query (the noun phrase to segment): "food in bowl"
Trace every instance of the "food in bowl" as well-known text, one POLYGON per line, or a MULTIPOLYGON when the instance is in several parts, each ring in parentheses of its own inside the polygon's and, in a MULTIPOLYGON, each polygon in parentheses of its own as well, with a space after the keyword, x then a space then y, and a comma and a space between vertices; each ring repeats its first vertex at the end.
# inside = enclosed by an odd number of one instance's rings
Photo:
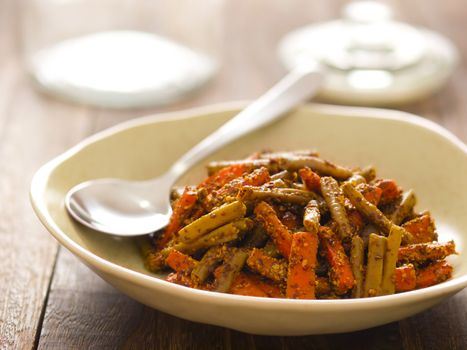
POLYGON ((378 178, 373 167, 351 169, 320 158, 318 153, 313 151, 290 152, 258 152, 243 160, 223 162, 213 162, 208 165, 208 178, 196 186, 189 186, 174 192, 173 211, 169 224, 164 230, 155 234, 143 247, 145 265, 151 271, 169 270, 167 281, 194 288, 249 296, 300 299, 340 299, 370 297, 399 293, 426 287, 443 282, 451 277, 453 268, 444 258, 456 253, 454 241, 439 243, 434 220, 429 212, 416 212, 414 208, 417 200, 413 190, 403 191, 395 180, 378 178))

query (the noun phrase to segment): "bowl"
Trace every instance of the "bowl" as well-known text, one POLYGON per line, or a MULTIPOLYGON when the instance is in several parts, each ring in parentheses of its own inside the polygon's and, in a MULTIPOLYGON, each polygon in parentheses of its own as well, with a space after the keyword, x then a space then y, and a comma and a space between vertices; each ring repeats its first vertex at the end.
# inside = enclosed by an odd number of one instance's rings
POLYGON ((36 214, 48 230, 57 240, 106 281, 122 292, 142 303, 159 310, 188 320, 226 327, 245 332, 266 335, 306 335, 355 331, 388 323, 416 314, 455 294, 467 286, 467 257, 465 250, 467 239, 467 216, 465 212, 467 199, 467 146, 446 130, 423 118, 397 111, 311 104, 299 108, 280 121, 240 139, 214 154, 181 178, 179 184, 195 184, 205 176, 204 164, 210 160, 236 159, 265 148, 275 150, 318 149, 324 158, 348 166, 376 165, 379 175, 396 179, 404 189, 413 188, 420 199, 416 209, 430 211, 436 219, 440 241, 455 239, 459 255, 449 258, 454 267, 453 277, 444 283, 424 289, 393 295, 370 298, 339 300, 296 300, 247 297, 192 289, 163 281, 162 276, 146 272, 134 239, 112 237, 97 233, 73 221, 64 208, 64 198, 68 190, 80 182, 101 177, 113 177, 138 180, 148 179, 164 172, 173 161, 240 110, 240 104, 228 104, 136 119, 119 125, 92 136, 46 164, 36 172, 32 182, 30 196, 36 214))

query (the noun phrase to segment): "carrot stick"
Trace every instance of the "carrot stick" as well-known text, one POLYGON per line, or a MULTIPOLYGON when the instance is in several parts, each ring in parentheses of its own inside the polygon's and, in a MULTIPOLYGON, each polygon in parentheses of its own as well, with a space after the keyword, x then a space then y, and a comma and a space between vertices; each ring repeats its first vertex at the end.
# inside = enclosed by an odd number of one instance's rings
POLYGON ((292 234, 288 230, 281 222, 278 218, 274 210, 270 205, 265 202, 261 202, 256 205, 254 210, 256 217, 263 225, 266 232, 270 235, 276 246, 280 252, 284 257, 288 258, 290 254, 291 245, 292 241, 292 234))
POLYGON ((341 242, 334 233, 327 227, 321 226, 319 232, 320 243, 324 250, 326 258, 330 266, 330 280, 336 294, 344 294, 354 286, 354 278, 349 260, 345 252, 341 242))
POLYGON ((321 190, 320 180, 320 176, 314 172, 308 167, 304 167, 298 171, 300 177, 308 190, 318 192, 318 194, 321 190))
POLYGON ((357 235, 363 228, 365 224, 363 217, 355 207, 351 207, 353 208, 346 208, 346 211, 349 223, 352 229, 353 235, 357 235))
POLYGON ((360 185, 355 188, 360 191, 366 200, 373 204, 377 206, 379 203, 381 199, 383 191, 382 189, 373 185, 363 184, 360 185))
POLYGON ((298 232, 293 234, 291 250, 289 260, 287 279, 286 298, 299 299, 315 299, 315 282, 316 278, 315 273, 317 262, 318 238, 317 235, 309 232, 298 232))
POLYGON ((399 198, 402 192, 401 190, 395 181, 391 179, 381 179, 377 181, 376 181, 375 185, 382 190, 380 202, 379 204, 384 205, 392 202, 399 198))
POLYGON ((402 227, 412 234, 413 238, 412 243, 423 243, 435 241, 437 240, 437 235, 435 230, 435 226, 434 222, 429 214, 426 214, 411 220, 403 224, 402 227))
POLYGON ((164 248, 167 243, 172 239, 176 232, 178 232, 183 226, 183 222, 187 219, 191 212, 198 199, 198 193, 191 188, 187 186, 183 193, 180 197, 176 202, 168 225, 164 231, 162 235, 157 242, 157 250, 164 248))
POLYGON ((261 249, 254 248, 250 253, 246 263, 249 268, 253 271, 278 283, 285 282, 287 275, 287 263, 283 260, 277 259, 267 255, 261 249))
POLYGON ((194 288, 194 286, 190 277, 185 274, 181 272, 175 272, 168 274, 166 278, 166 281, 188 287, 194 288))
POLYGON ((269 282, 263 280, 257 276, 247 273, 241 272, 235 279, 232 284, 231 288, 229 292, 233 294, 242 295, 264 297, 268 297, 279 298, 283 297, 279 287, 273 283, 269 282))
POLYGON ((430 265, 425 268, 418 271, 416 279, 416 288, 423 288, 437 284, 441 283, 451 277, 453 269, 453 267, 445 261, 438 261, 430 265))
POLYGON ((248 185, 249 186, 260 186, 269 181, 270 181, 270 177, 269 172, 266 167, 261 167, 248 174, 233 179, 224 185, 218 190, 211 193, 215 197, 223 198, 227 196, 235 197, 238 193, 241 187, 248 185))
POLYGON ((250 275, 246 275, 245 273, 240 273, 234 280, 230 289, 229 292, 230 293, 238 295, 250 296, 263 297, 268 297, 268 294, 264 291, 257 285, 256 281, 252 279, 250 275))
POLYGON ((171 268, 177 272, 185 273, 189 273, 196 266, 198 262, 194 259, 187 255, 182 253, 177 250, 171 250, 166 259, 166 264, 171 268))
POLYGON ((404 265, 395 269, 394 279, 395 287, 395 292, 403 292, 413 290, 416 288, 416 274, 414 266, 411 264, 407 264, 409 265, 404 265))
POLYGON ((448 256, 452 254, 457 254, 455 250, 455 245, 454 241, 450 241, 445 243, 440 243, 436 242, 412 244, 405 246, 400 247, 398 253, 398 261, 402 262, 406 261, 411 262, 416 262, 421 263, 430 260, 441 260, 448 256))
POLYGON ((220 188, 230 181, 240 176, 244 173, 251 169, 247 164, 234 164, 221 169, 203 181, 197 188, 205 188, 208 193, 209 193, 220 188))

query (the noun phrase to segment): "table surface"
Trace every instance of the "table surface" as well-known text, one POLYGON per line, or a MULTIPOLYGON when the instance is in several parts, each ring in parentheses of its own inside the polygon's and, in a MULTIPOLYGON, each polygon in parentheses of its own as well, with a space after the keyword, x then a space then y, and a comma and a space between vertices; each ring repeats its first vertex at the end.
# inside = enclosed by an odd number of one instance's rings
MULTIPOLYGON (((383 326, 354 333, 303 337, 271 337, 250 335, 218 327, 189 322, 149 308, 132 300, 101 280, 54 240, 41 225, 33 213, 27 196, 32 175, 42 164, 94 132, 141 115, 231 100, 253 99, 285 74, 275 55, 275 47, 280 37, 290 30, 310 22, 335 18, 345 1, 329 0, 287 0, 226 1, 225 26, 224 68, 212 84, 188 101, 165 108, 119 112, 68 104, 43 95, 34 90, 21 65, 21 51, 19 47, 17 0, 0 0, 0 267, 0 348, 83 349, 143 348, 170 349, 190 348, 197 349, 346 349, 356 347, 387 349, 467 349, 467 289, 439 305, 416 316, 383 326)), ((467 39, 467 7, 464 0, 395 0, 388 1, 399 18, 440 32, 451 38, 460 50, 460 64, 453 77, 442 92, 421 102, 397 108, 416 113, 443 125, 465 142, 467 138, 467 39)))

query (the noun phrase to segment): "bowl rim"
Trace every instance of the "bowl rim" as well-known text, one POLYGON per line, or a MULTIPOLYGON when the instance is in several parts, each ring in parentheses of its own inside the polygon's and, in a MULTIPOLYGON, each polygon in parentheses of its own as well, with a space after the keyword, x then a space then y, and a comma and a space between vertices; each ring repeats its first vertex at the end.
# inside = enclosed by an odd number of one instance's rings
MULTIPOLYGON (((403 305, 455 293, 467 287, 467 274, 456 277, 435 286, 397 294, 367 298, 328 300, 305 300, 278 298, 265 298, 249 296, 244 296, 200 290, 174 284, 157 277, 142 273, 109 261, 93 253, 71 239, 55 222, 48 211, 46 203, 43 199, 43 195, 46 190, 49 177, 56 167, 94 142, 101 140, 128 129, 162 121, 186 119, 211 114, 226 112, 235 112, 246 106, 247 102, 243 101, 234 101, 187 109, 179 111, 150 115, 126 121, 99 132, 84 139, 77 144, 48 162, 38 169, 32 179, 29 196, 33 208, 40 221, 55 239, 68 250, 88 264, 105 273, 143 287, 147 287, 183 298, 194 299, 198 302, 213 304, 222 303, 232 303, 236 306, 244 305, 250 308, 262 309, 287 310, 295 312, 308 312, 311 308, 316 311, 322 310, 335 311, 355 309, 361 310, 378 306, 386 306, 403 305)), ((391 120, 414 125, 437 134, 460 150, 467 156, 467 146, 459 138, 443 127, 429 120, 413 114, 401 111, 377 108, 343 106, 309 103, 300 108, 305 108, 320 114, 329 114, 341 116, 391 120)))

